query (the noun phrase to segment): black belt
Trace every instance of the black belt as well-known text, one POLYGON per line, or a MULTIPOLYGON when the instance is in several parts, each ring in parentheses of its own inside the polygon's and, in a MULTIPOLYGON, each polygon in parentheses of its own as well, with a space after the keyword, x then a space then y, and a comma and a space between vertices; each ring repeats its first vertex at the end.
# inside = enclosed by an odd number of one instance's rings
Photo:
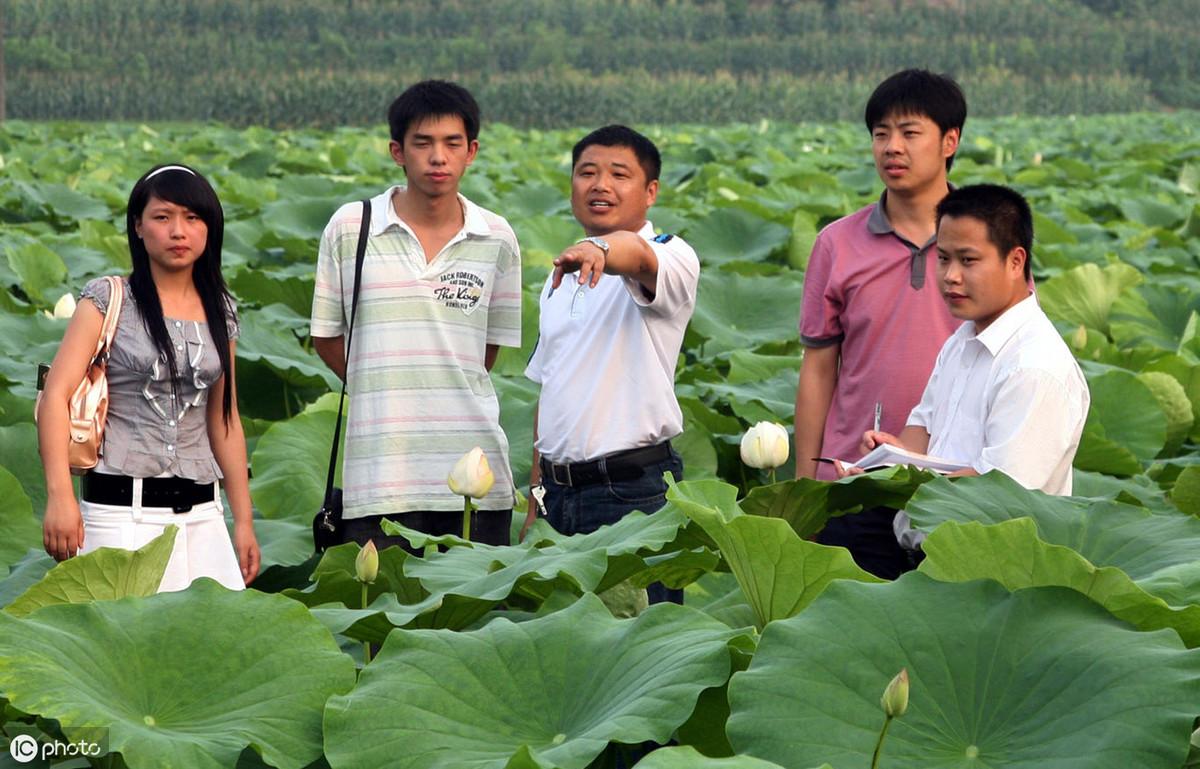
MULTIPOLYGON (((142 479, 141 506, 147 507, 171 508, 174 513, 187 513, 196 505, 214 501, 215 497, 214 483, 203 484, 187 479, 172 477, 161 478, 151 477, 142 479)), ((133 505, 133 477, 87 472, 81 480, 81 495, 83 500, 98 504, 129 506, 133 505)))
POLYGON ((585 486, 607 481, 624 481, 639 478, 643 473, 646 466, 669 459, 672 455, 670 440, 654 445, 612 453, 598 459, 584 462, 561 464, 554 463, 544 457, 539 460, 543 478, 548 478, 558 485, 573 487, 585 486))

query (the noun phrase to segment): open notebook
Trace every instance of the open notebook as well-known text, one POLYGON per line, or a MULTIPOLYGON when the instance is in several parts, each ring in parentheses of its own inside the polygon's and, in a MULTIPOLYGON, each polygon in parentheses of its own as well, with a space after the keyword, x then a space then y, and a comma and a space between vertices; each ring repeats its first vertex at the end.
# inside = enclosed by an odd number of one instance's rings
POLYGON ((968 465, 961 463, 911 451, 895 445, 885 443, 880 445, 852 465, 868 470, 900 464, 905 465, 912 465, 944 474, 966 468, 968 465))

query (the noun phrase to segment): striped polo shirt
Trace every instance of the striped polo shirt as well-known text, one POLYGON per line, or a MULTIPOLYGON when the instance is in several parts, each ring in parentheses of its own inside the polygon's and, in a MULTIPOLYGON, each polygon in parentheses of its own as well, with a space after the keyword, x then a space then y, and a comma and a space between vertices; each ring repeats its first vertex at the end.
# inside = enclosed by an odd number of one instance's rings
MULTIPOLYGON (((445 480, 457 459, 477 445, 483 448, 496 479, 493 489, 478 505, 483 509, 509 509, 515 504, 507 441, 499 422, 499 402, 484 364, 486 345, 521 346, 521 271, 519 247, 511 227, 500 217, 459 196, 465 215, 464 228, 429 262, 413 231, 397 215, 391 202, 396 186, 372 199, 372 217, 348 367, 349 414, 343 463, 344 518, 428 510, 462 510, 463 500, 448 490, 445 480)), ((313 337, 331 338, 346 334, 351 310, 356 248, 361 220, 361 202, 345 204, 331 218, 320 241, 310 332, 313 337)))

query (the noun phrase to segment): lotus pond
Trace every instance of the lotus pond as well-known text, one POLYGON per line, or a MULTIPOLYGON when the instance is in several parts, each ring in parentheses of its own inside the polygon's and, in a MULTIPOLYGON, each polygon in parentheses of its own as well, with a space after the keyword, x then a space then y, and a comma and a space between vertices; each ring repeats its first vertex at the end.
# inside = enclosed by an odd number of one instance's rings
MULTIPOLYGON (((687 424, 678 444, 688 471, 658 515, 634 514, 589 536, 561 537, 540 521, 523 543, 501 549, 403 530, 425 557, 385 550, 364 604, 351 544, 313 558, 308 524, 321 499, 336 402, 335 383, 306 337, 317 239, 333 208, 397 181, 382 131, 282 132, 197 125, 7 123, 0 126, 0 717, 6 742, 26 733, 43 742, 102 733, 107 755, 63 766, 560 768, 616 767, 641 742, 676 743, 640 758, 638 769, 866 769, 884 720, 879 695, 901 668, 911 679, 908 711, 891 723, 879 767, 1170 769, 1199 765, 1200 667, 1200 180, 1200 114, 971 120, 951 177, 956 184, 989 181, 1017 186, 1036 210, 1035 273, 1040 301, 1082 363, 1093 397, 1069 499, 1029 492, 999 474, 950 481, 902 466, 834 483, 769 480, 739 463, 738 440, 758 420, 790 424, 801 351, 796 328, 805 263, 818 228, 879 195, 861 125, 666 127, 649 132, 664 150, 663 192, 650 214, 658 230, 682 234, 699 252, 703 266, 697 310, 687 333, 676 386, 687 424), (225 272, 242 314, 237 367, 264 569, 251 590, 233 593, 205 580, 178 594, 153 594, 172 545, 173 531, 136 552, 100 551, 56 566, 40 549, 45 494, 32 419, 36 364, 50 360, 66 325, 47 311, 93 276, 129 270, 122 215, 130 184, 154 162, 186 161, 210 175, 226 209, 225 272), (809 541, 829 518, 882 504, 903 508, 928 537, 919 571, 885 584, 859 569, 846 551, 809 541), (641 587, 656 580, 687 589, 685 605, 642 606, 641 587), (364 644, 383 646, 365 665, 364 644)), ((579 235, 566 199, 570 147, 578 132, 519 131, 490 125, 463 191, 510 219, 524 256, 524 349, 503 351, 493 372, 518 483, 528 480, 535 387, 521 375, 536 336, 537 296, 553 254, 579 235)))

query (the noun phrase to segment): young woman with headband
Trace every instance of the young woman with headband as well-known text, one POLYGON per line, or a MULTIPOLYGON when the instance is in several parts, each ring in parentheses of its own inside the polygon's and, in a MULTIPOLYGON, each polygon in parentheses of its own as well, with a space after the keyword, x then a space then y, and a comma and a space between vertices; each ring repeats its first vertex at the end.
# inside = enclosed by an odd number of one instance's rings
POLYGON ((239 329, 236 311, 221 274, 223 212, 215 192, 204 177, 182 164, 151 168, 133 187, 126 214, 133 273, 126 279, 115 338, 108 363, 109 405, 101 459, 81 480, 81 501, 74 498, 68 463, 68 399, 86 371, 110 303, 109 285, 102 277, 86 284, 73 316, 46 379, 38 420, 39 442, 48 491, 43 537, 46 551, 59 561, 106 546, 136 550, 174 523, 179 531, 159 591, 180 590, 199 577, 209 577, 234 590, 248 584, 258 573, 260 554, 253 528, 244 435, 238 414, 234 375, 235 342, 239 329), (232 543, 226 527, 218 482, 224 487, 235 520, 232 543))

